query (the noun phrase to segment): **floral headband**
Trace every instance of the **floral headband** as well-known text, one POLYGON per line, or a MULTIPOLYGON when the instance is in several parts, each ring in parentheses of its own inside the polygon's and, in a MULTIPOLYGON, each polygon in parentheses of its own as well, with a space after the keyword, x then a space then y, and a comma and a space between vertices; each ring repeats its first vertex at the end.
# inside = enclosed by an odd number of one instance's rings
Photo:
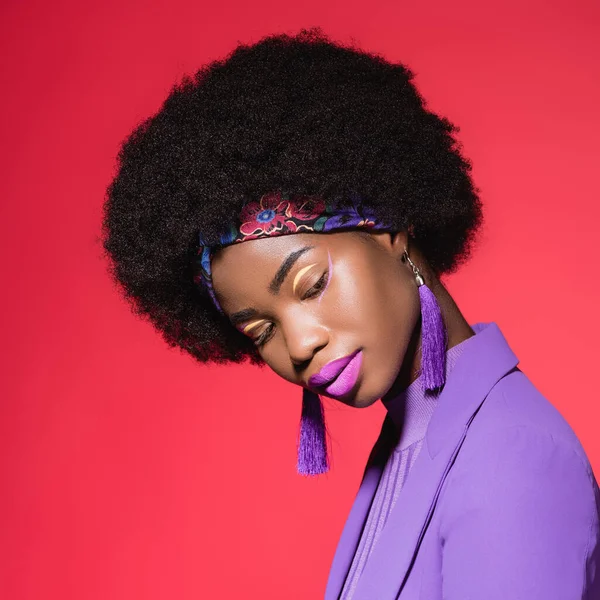
POLYGON ((206 244, 203 235, 199 233, 199 247, 197 253, 197 269, 194 282, 205 287, 219 312, 224 313, 217 300, 212 283, 211 262, 212 252, 217 248, 249 240, 295 233, 323 233, 349 229, 366 228, 372 230, 390 230, 389 226, 377 219, 372 209, 362 204, 359 197, 355 197, 352 206, 337 207, 317 197, 293 195, 289 196, 280 192, 265 194, 260 200, 248 203, 243 207, 239 217, 239 225, 231 224, 228 229, 220 238, 218 243, 211 246, 206 244))

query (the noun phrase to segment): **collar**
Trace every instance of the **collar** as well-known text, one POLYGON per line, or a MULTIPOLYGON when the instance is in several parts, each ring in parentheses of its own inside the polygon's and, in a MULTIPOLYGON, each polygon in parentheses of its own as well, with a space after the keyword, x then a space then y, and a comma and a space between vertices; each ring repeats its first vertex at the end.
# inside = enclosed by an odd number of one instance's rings
MULTIPOLYGON (((437 406, 440 395, 440 392, 425 391, 422 387, 422 379, 420 375, 406 388, 393 398, 381 401, 400 435, 400 439, 395 451, 401 451, 424 437, 430 420, 437 406)), ((448 382, 453 368, 466 346, 475 336, 471 336, 447 350, 445 358, 445 381, 448 382)))

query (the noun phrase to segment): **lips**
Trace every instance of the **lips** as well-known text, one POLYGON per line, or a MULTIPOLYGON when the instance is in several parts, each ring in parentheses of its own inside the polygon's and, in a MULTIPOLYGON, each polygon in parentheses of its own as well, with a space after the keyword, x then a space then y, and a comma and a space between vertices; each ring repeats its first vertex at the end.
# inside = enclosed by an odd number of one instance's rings
POLYGON ((311 376, 308 381, 309 386, 314 387, 319 387, 324 386, 334 381, 355 356, 358 354, 359 350, 357 350, 351 354, 334 360, 326 364, 318 373, 311 376))
POLYGON ((308 386, 321 388, 329 395, 335 397, 340 397, 349 393, 354 387, 358 379, 362 363, 362 350, 357 350, 351 354, 328 363, 316 374, 310 377, 308 381, 308 386))

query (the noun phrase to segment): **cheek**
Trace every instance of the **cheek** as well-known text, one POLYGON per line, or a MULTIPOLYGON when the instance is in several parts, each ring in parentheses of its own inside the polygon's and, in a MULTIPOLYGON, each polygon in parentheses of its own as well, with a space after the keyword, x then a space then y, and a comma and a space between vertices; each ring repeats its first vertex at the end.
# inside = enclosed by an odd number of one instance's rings
POLYGON ((260 353, 261 357, 268 368, 281 378, 292 383, 296 383, 295 376, 289 357, 288 349, 285 346, 280 335, 277 335, 265 345, 260 353))
POLYGON ((360 288, 357 293, 356 308, 346 308, 354 321, 360 344, 365 347, 365 376, 362 391, 369 402, 384 395, 397 377, 407 354, 420 313, 419 297, 416 284, 410 273, 403 273, 402 266, 393 264, 387 269, 378 271, 376 276, 367 281, 368 286, 360 288))
POLYGON ((281 359, 284 355, 283 352, 273 354, 274 353, 263 353, 263 359, 265 363, 275 374, 284 379, 290 381, 289 367, 284 367, 283 363, 281 359))
POLYGON ((399 264, 391 262, 377 265, 347 263, 336 264, 334 278, 330 287, 332 315, 339 325, 353 323, 352 329, 368 336, 370 332, 376 337, 384 335, 397 335, 399 330, 412 329, 418 310, 418 294, 414 281, 403 273, 399 264))

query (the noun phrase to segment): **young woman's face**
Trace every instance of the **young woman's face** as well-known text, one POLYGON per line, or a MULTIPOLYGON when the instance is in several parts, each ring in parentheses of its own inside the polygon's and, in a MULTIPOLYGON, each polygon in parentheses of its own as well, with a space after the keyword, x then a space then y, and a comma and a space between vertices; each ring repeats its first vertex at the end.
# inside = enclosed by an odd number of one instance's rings
POLYGON ((418 292, 411 269, 400 260, 407 243, 405 234, 351 232, 294 234, 248 241, 223 248, 212 259, 213 284, 218 299, 225 313, 236 327, 255 342, 262 358, 269 367, 286 380, 356 407, 369 406, 388 392, 398 377, 418 320, 419 312, 418 292), (322 371, 326 364, 344 357, 347 361, 340 361, 322 371), (340 367, 349 362, 348 366, 333 380, 340 367), (321 381, 314 378, 321 370, 321 381))

